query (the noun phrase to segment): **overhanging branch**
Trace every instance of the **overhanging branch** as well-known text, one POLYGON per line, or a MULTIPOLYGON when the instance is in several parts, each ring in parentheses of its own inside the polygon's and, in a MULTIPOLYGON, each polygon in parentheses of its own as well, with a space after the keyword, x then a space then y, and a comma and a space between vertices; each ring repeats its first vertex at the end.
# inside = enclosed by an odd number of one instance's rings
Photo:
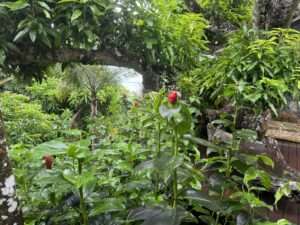
POLYGON ((22 50, 20 48, 20 52, 15 52, 7 57, 7 63, 14 66, 21 65, 32 65, 36 64, 41 65, 46 65, 56 63, 60 63, 79 62, 85 64, 94 64, 107 65, 132 68, 141 73, 145 73, 146 72, 142 67, 141 63, 134 59, 130 56, 124 55, 119 52, 113 53, 112 51, 102 50, 90 50, 80 49, 64 48, 44 51, 43 53, 38 52, 33 48, 29 48, 22 50))
POLYGON ((38 50, 32 46, 28 48, 20 49, 17 51, 11 51, 8 56, 6 60, 6 64, 13 66, 18 66, 22 67, 27 66, 41 66, 50 65, 56 63, 67 63, 76 62, 86 64, 92 64, 107 65, 121 67, 125 67, 133 69, 139 73, 143 75, 144 81, 144 86, 146 90, 152 90, 157 88, 156 81, 157 76, 158 78, 159 71, 154 70, 152 65, 145 66, 142 60, 124 51, 114 50, 92 50, 69 48, 51 49, 47 49, 44 51, 38 50))

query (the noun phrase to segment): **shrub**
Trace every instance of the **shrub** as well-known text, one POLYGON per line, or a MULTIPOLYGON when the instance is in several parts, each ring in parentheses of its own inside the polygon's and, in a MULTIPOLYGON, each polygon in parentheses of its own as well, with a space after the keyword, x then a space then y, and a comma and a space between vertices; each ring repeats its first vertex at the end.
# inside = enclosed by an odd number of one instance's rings
POLYGON ((252 31, 243 31, 234 35, 229 44, 218 57, 208 58, 203 60, 198 68, 187 75, 183 76, 181 82, 186 90, 189 85, 197 83, 198 90, 202 97, 208 99, 217 105, 226 102, 247 106, 254 106, 258 109, 271 108, 275 115, 278 109, 287 104, 289 99, 297 96, 298 88, 297 83, 300 73, 299 46, 300 40, 300 33, 293 30, 276 29, 272 31, 266 32, 258 36, 252 31))
POLYGON ((9 144, 23 143, 26 144, 35 144, 52 139, 57 137, 57 127, 56 122, 58 121, 58 117, 54 115, 47 114, 43 112, 40 105, 36 103, 31 103, 29 98, 23 95, 5 92, 0 94, 0 101, 1 109, 3 114, 5 125, 8 135, 8 140, 9 144))

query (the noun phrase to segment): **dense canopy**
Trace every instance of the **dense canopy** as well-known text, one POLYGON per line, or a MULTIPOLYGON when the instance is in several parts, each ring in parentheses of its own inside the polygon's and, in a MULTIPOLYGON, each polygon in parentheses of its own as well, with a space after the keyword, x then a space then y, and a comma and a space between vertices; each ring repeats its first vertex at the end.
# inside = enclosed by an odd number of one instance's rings
POLYGON ((14 69, 19 66, 20 71, 28 75, 37 74, 39 70, 52 63, 58 62, 65 63, 76 61, 87 63, 93 63, 113 65, 120 65, 134 68, 140 71, 159 73, 166 71, 173 73, 191 68, 196 62, 200 54, 206 47, 204 30, 208 25, 207 21, 200 15, 188 11, 183 2, 175 0, 167 1, 162 0, 148 1, 143 0, 139 1, 77 0, 44 0, 35 1, 19 0, 18 1, 2 2, 0 6, 0 17, 2 21, 8 21, 1 28, 0 36, 2 53, 5 57, 5 66, 14 69))

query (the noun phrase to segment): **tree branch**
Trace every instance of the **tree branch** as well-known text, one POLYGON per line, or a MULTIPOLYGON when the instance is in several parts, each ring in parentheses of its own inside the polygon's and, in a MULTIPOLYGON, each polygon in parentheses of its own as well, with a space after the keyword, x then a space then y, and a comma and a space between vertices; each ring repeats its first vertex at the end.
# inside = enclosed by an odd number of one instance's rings
POLYGON ((139 72, 145 72, 142 68, 141 64, 134 59, 130 56, 124 55, 120 53, 112 53, 111 51, 103 50, 91 50, 79 49, 65 48, 57 49, 42 51, 42 53, 36 51, 35 48, 29 48, 25 49, 22 49, 18 52, 8 55, 7 63, 13 65, 27 65, 38 64, 43 65, 55 63, 82 62, 80 63, 87 64, 87 63, 91 64, 95 63, 103 65, 109 65, 121 67, 128 67, 136 70, 139 72))
POLYGON ((129 53, 124 51, 114 50, 90 50, 70 48, 50 49, 45 49, 45 51, 38 50, 32 47, 27 48, 19 49, 17 51, 11 51, 7 57, 6 64, 13 66, 33 66, 31 67, 38 66, 50 65, 54 63, 66 63, 77 62, 85 64, 94 64, 115 66, 120 67, 124 67, 133 69, 139 73, 143 75, 144 81, 144 85, 145 89, 155 89, 155 79, 159 73, 154 71, 152 66, 147 66, 143 65, 143 61, 135 56, 133 56, 129 53))

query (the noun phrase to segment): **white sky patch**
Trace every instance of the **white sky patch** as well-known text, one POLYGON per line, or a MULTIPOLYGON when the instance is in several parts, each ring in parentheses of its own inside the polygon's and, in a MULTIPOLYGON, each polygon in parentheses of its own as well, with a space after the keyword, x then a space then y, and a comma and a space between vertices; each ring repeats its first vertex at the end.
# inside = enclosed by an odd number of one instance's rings
POLYGON ((123 67, 107 66, 104 67, 107 68, 109 72, 113 73, 117 78, 116 79, 119 85, 120 85, 133 94, 141 97, 143 94, 143 88, 144 90, 143 83, 143 76, 137 72, 135 70, 123 67))

